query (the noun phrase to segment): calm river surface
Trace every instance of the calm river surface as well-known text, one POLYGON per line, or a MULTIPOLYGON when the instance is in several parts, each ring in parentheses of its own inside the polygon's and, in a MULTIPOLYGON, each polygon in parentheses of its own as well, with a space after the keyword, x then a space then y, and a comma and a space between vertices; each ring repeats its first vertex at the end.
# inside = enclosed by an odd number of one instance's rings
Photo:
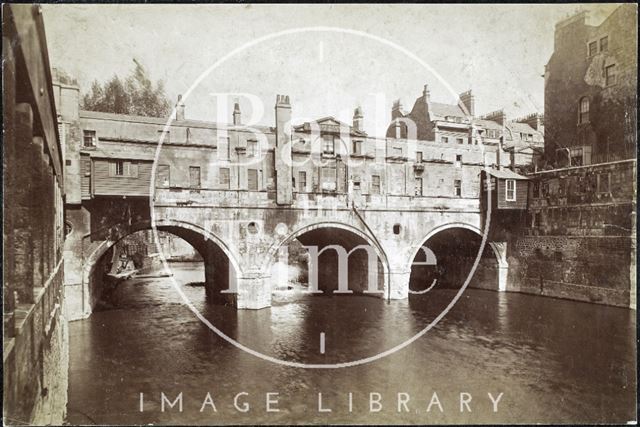
MULTIPOLYGON (((119 286, 111 308, 96 312, 87 319, 70 323, 70 375, 68 419, 69 424, 99 424, 358 423, 379 423, 620 422, 635 419, 635 311, 519 294, 466 290, 459 301, 435 327, 408 346, 384 358, 359 366, 337 369, 301 369, 274 364, 240 350, 211 331, 188 309, 169 278, 132 279, 119 286), (172 402, 182 392, 183 409, 161 407, 161 392, 172 402), (274 401, 269 406, 279 412, 267 412, 266 399, 274 401), (143 393, 144 405, 141 413, 139 394, 143 393), (502 393, 495 412, 492 403, 502 393)), ((197 309, 219 329, 249 348, 279 359, 305 363, 343 363, 369 357, 396 346, 426 327, 451 300, 456 291, 437 288, 407 301, 386 302, 370 296, 309 296, 291 291, 276 293, 271 309, 245 311, 205 304, 204 288, 186 285, 204 280, 201 264, 172 264, 175 280, 197 309), (324 355, 319 340, 324 333, 324 355)))

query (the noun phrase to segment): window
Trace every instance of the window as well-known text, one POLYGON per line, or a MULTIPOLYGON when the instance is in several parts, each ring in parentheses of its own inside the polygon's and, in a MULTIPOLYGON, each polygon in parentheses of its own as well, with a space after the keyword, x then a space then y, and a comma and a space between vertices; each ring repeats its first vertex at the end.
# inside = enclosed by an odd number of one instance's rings
POLYGON ((321 170, 321 190, 336 191, 336 167, 323 167, 321 170))
POLYGON ((361 189, 361 185, 360 176, 354 176, 353 179, 353 190, 359 190, 361 189))
POLYGON ((582 166, 583 164, 583 151, 582 147, 577 147, 579 148, 570 148, 570 165, 573 166, 582 166))
POLYGON ((228 168, 220 168, 219 173, 219 183, 222 189, 229 189, 230 187, 230 169, 228 168))
POLYGON ((608 172, 607 174, 602 174, 598 175, 597 180, 598 193, 609 193, 610 191, 610 186, 611 176, 608 172))
POLYGON ((189 187, 192 189, 200 189, 201 185, 200 167, 194 166, 190 166, 189 169, 189 187))
POLYGON ((535 198, 539 198, 540 196, 540 183, 537 181, 536 180, 533 184, 532 193, 532 197, 535 198))
POLYGON ((158 165, 156 173, 156 186, 162 188, 166 188, 170 187, 170 165, 158 165))
POLYGON ((457 197, 461 197, 461 180, 454 180, 454 195, 457 197))
POLYGON ((397 157, 402 157, 402 148, 400 147, 392 147, 392 156, 397 157))
POLYGON ((457 153, 455 161, 455 166, 457 167, 461 167, 462 163, 462 155, 457 153))
POLYGON ((587 97, 583 97, 580 101, 579 108, 579 124, 588 123, 589 121, 589 100, 587 97))
POLYGON ((463 138, 456 138, 457 143, 459 144, 463 144, 464 142, 463 138))
POLYGON ((610 65, 605 67, 605 81, 607 87, 616 83, 616 72, 615 65, 610 65))
POLYGON ((247 180, 248 178, 248 190, 251 191, 257 191, 259 190, 258 179, 258 170, 256 169, 248 169, 247 180))
POLYGON ((358 155, 362 154, 362 141, 360 140, 354 140, 353 143, 353 154, 357 154, 358 155))
POLYGON ((607 36, 600 38, 600 51, 603 52, 607 51, 608 49, 608 38, 607 36))
POLYGON ((589 56, 593 56, 593 55, 597 54, 597 42, 595 41, 589 43, 588 52, 589 52, 589 56))
POLYGON ((164 130, 158 130, 158 141, 163 140, 163 143, 169 143, 170 141, 170 133, 168 130, 165 134, 164 131, 164 130), (162 139, 163 137, 163 132, 164 134, 164 139, 162 139))
POLYGON ((515 201, 516 199, 516 181, 512 179, 507 179, 506 182, 506 200, 509 201, 515 201))
POLYGON ((401 225, 399 224, 394 224, 393 228, 393 232, 395 235, 399 235, 401 230, 401 225))
POLYGON ((416 155, 416 163, 422 163, 423 161, 423 153, 421 152, 417 152, 416 155))
POLYGON ((96 145, 96 132, 91 130, 85 130, 84 132, 83 143, 84 147, 95 147, 96 145))
POLYGON ((449 141, 448 142, 448 137, 444 136, 441 137, 441 142, 444 143, 448 143, 449 141))
POLYGON ((417 178, 415 178, 415 185, 414 192, 415 196, 422 196, 423 194, 423 179, 419 177, 417 178))
POLYGON ((138 165, 136 161, 117 160, 109 161, 109 176, 113 176, 134 178, 138 178, 138 165))
POLYGON ((371 192, 371 194, 380 194, 381 186, 380 176, 378 175, 372 175, 371 192))
POLYGON ((254 140, 248 140, 247 143, 247 156, 250 157, 256 157, 258 154, 258 141, 254 140))
POLYGON ((306 192, 307 184, 307 180, 306 171, 299 171, 298 177, 299 177, 298 181, 299 189, 300 192, 306 192))
POLYGON ((324 136, 323 139, 323 153, 328 154, 334 154, 335 152, 335 146, 334 137, 332 136, 324 136))

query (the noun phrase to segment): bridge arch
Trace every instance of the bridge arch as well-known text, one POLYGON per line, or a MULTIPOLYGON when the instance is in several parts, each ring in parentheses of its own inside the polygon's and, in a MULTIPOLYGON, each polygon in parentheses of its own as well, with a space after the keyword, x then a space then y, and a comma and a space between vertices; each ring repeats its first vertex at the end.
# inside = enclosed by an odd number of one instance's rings
MULTIPOLYGON (((284 246, 288 246, 292 241, 297 240, 301 241, 307 239, 310 243, 324 232, 327 233, 322 242, 318 242, 320 246, 326 247, 332 239, 330 234, 334 234, 334 237, 338 237, 334 243, 340 246, 346 246, 345 249, 348 253, 352 250, 361 245, 365 245, 373 248, 379 264, 378 268, 382 274, 379 283, 383 286, 380 290, 381 295, 387 297, 389 284, 389 261, 386 252, 375 238, 369 234, 350 224, 337 221, 322 221, 302 226, 292 232, 287 232, 285 236, 271 246, 268 251, 263 267, 263 272, 267 273, 270 272, 277 260, 278 251, 284 246), (341 234, 338 236, 335 235, 336 232, 341 234)), ((366 252, 361 250, 355 251, 354 249, 353 256, 360 256, 366 252)), ((348 255, 350 260, 352 255, 348 255)), ((371 267, 367 264, 368 269, 371 267)))
MULTIPOLYGON (((449 232, 453 235, 460 234, 460 230, 466 232, 468 237, 471 235, 476 236, 475 243, 475 254, 465 253, 464 249, 461 250, 469 262, 471 257, 474 261, 484 236, 483 230, 472 224, 461 222, 451 222, 433 228, 412 250, 410 268, 412 272, 410 282, 414 283, 415 279, 414 275, 419 269, 414 267, 414 265, 424 261, 421 257, 429 258, 427 254, 422 255, 421 250, 429 241, 433 241, 436 236, 440 237, 449 232)), ((491 254, 495 261, 495 280, 492 280, 493 285, 481 286, 496 290, 502 291, 506 289, 506 285, 508 266, 506 255, 506 243, 485 241, 485 243, 478 268, 490 266, 488 259, 491 254)), ((464 273, 458 279, 462 284, 471 271, 470 266, 467 265, 468 269, 458 266, 464 273)), ((437 260, 439 254, 434 254, 437 260)))
MULTIPOLYGON (((181 238, 191 245, 202 257, 205 265, 205 287, 207 294, 215 300, 222 301, 226 303, 235 303, 235 294, 219 295, 220 291, 230 288, 237 288, 237 279, 242 272, 236 256, 226 243, 213 233, 195 224, 189 222, 177 220, 162 220, 156 222, 155 227, 156 231, 164 231, 181 238)), ((125 227, 113 227, 112 232, 108 239, 102 241, 83 259, 82 282, 85 296, 83 304, 85 305, 83 311, 85 315, 89 315, 101 291, 92 284, 97 268, 103 258, 111 248, 124 238, 137 232, 154 228, 150 220, 144 220, 125 227)))

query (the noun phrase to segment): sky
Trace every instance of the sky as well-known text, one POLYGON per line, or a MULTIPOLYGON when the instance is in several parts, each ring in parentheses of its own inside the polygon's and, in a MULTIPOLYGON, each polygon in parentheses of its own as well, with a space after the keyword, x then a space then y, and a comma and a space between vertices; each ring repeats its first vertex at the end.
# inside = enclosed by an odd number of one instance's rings
POLYGON ((350 124, 355 106, 363 108, 365 130, 372 135, 384 135, 393 101, 399 98, 408 111, 427 83, 434 102, 456 103, 456 95, 470 89, 474 92, 477 115, 503 108, 510 119, 536 112, 543 113, 544 67, 552 54, 555 23, 582 9, 590 10, 590 23, 598 24, 618 6, 614 4, 581 4, 385 5, 290 5, 117 5, 46 4, 43 8, 51 64, 76 78, 83 94, 94 80, 106 81, 115 74, 124 77, 134 68, 134 57, 145 66, 153 80, 163 79, 167 95, 173 102, 179 94, 188 94, 185 100, 187 118, 214 121, 230 121, 230 105, 238 98, 245 121, 255 118, 258 123, 273 126, 276 94, 290 95, 294 122, 333 116, 350 124))

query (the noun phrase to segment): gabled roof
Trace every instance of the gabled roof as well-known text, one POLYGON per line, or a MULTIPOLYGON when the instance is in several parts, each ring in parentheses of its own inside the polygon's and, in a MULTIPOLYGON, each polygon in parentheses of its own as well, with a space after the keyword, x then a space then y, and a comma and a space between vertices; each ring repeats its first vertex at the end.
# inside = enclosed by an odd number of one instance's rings
POLYGON ((293 127, 295 131, 304 132, 309 130, 311 123, 315 123, 319 125, 327 125, 340 127, 342 129, 348 129, 350 133, 362 136, 366 136, 366 132, 362 131, 358 131, 353 128, 353 126, 339 120, 332 116, 328 116, 309 122, 305 122, 299 125, 296 125, 293 127))

